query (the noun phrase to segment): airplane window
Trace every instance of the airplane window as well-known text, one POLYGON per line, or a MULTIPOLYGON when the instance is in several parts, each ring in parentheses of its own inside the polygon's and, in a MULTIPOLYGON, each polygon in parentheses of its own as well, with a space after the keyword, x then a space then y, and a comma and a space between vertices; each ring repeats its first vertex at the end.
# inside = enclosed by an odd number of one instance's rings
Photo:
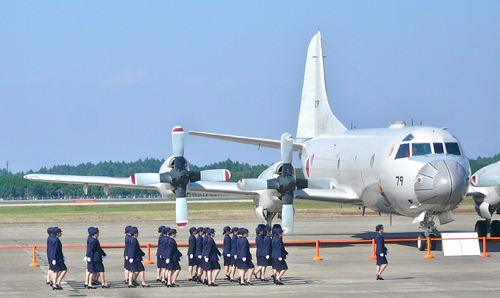
POLYGON ((443 154, 444 152, 444 148, 442 143, 433 143, 434 149, 434 153, 437 154, 443 154))
POLYGON ((411 134, 407 135, 402 141, 404 142, 405 141, 409 141, 413 139, 415 137, 411 134))
POLYGON ((449 142, 451 143, 445 143, 446 149, 448 154, 457 155, 461 155, 461 152, 458 143, 454 142, 449 142))
POLYGON ((408 143, 406 144, 401 144, 396 155, 395 159, 397 159, 409 157, 409 145, 408 143))
POLYGON ((429 143, 413 143, 412 146, 412 156, 424 155, 431 154, 431 147, 429 143))

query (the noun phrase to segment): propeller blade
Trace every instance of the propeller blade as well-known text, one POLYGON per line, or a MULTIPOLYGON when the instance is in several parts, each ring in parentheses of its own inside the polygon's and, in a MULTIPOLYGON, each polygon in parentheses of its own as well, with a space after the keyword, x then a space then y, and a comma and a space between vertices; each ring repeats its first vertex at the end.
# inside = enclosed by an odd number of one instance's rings
POLYGON ((172 138, 173 154, 175 157, 179 157, 184 156, 184 132, 181 126, 175 126, 172 130, 172 138))
POLYGON ((287 192, 282 197, 283 204, 282 211, 282 227, 285 235, 289 235, 293 233, 294 225, 294 216, 293 197, 293 193, 287 192))
POLYGON ((238 181, 237 185, 238 189, 243 190, 262 190, 267 189, 268 185, 268 184, 267 180, 261 179, 242 179, 238 181))
POLYGON ((181 228, 187 226, 188 222, 188 209, 186 197, 186 189, 183 187, 177 187, 175 191, 176 195, 176 221, 177 225, 181 228))
POLYGON ((281 152, 282 162, 286 164, 290 164, 292 163, 293 155, 293 139, 292 135, 288 133, 284 133, 281 137, 281 152))
POLYGON ((205 170, 200 172, 200 180, 203 181, 227 181, 230 179, 231 175, 230 171, 225 169, 216 169, 212 170, 205 170))
POLYGON ((135 173, 130 176, 130 179, 133 185, 146 185, 160 183, 160 175, 157 173, 135 173))
POLYGON ((307 180, 307 188, 314 189, 335 189, 337 183, 335 179, 331 178, 313 178, 307 180))

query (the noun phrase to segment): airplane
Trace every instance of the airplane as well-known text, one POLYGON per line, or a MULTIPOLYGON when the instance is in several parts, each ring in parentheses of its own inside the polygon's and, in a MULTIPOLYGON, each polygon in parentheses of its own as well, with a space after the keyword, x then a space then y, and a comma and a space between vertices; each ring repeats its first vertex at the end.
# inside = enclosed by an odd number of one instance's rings
MULTIPOLYGON (((188 132, 193 135, 267 147, 281 149, 281 161, 273 164, 256 179, 243 179, 237 182, 217 182, 228 180, 228 172, 214 172, 219 179, 202 177, 175 187, 172 180, 163 179, 161 174, 151 173, 135 174, 128 178, 51 175, 32 174, 26 175, 26 179, 47 182, 77 183, 85 185, 102 185, 107 193, 108 187, 126 187, 156 189, 164 196, 172 198, 181 187, 181 195, 177 194, 177 201, 185 194, 184 190, 193 193, 244 195, 253 197, 256 215, 259 221, 270 225, 276 215, 281 215, 285 234, 293 234, 294 218, 293 200, 297 199, 354 204, 359 204, 378 212, 405 216, 413 219, 424 231, 420 238, 434 237, 439 234, 434 219, 439 219, 441 225, 454 221, 453 213, 468 192, 470 177, 470 165, 459 141, 445 128, 407 126, 405 122, 397 120, 385 128, 348 130, 334 115, 330 108, 326 92, 321 35, 319 31, 311 40, 308 48, 297 132, 295 140, 290 134, 283 134, 280 140, 276 140, 200 132, 188 132), (304 179, 298 179, 292 164, 293 150, 299 153, 304 179)), ((178 166, 176 159, 169 158, 161 167, 160 173, 169 173, 178 166)), ((176 210, 183 214, 177 216, 177 222, 187 223, 187 207, 176 210)), ((424 241, 418 241, 418 249, 425 249, 424 241)), ((183 156, 176 151, 174 142, 174 156, 183 156)), ((180 168, 186 170, 185 162, 180 168)))
POLYGON ((489 229, 491 237, 500 237, 500 220, 492 220, 492 216, 495 212, 500 215, 500 162, 496 162, 480 169, 471 176, 471 184, 467 196, 473 198, 476 212, 485 220, 476 221, 475 230, 478 234, 478 237, 486 237, 489 229))
MULTIPOLYGON (((330 108, 326 92, 321 36, 319 30, 309 43, 296 138, 286 146, 283 141, 192 131, 190 135, 273 148, 282 148, 282 162, 275 163, 256 179, 243 179, 236 184, 241 191, 258 191, 257 216, 261 221, 270 221, 281 210, 284 229, 293 232, 293 198, 321 201, 360 204, 378 212, 410 217, 425 231, 420 237, 433 237, 439 233, 434 220, 439 219, 441 225, 454 221, 453 213, 468 192, 470 177, 470 165, 459 141, 445 128, 418 126, 407 126, 405 122, 397 120, 385 128, 348 130, 334 115, 330 108), (283 153, 283 146, 298 153, 306 180, 318 179, 315 187, 307 187, 301 179, 296 179, 294 169, 290 167, 290 153, 283 153)), ((418 243, 423 247, 423 241, 418 243)))

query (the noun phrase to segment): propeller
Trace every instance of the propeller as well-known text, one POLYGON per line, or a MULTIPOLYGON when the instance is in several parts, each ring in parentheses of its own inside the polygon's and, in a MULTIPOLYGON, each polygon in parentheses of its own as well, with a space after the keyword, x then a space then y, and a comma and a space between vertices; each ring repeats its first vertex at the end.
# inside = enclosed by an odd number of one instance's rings
POLYGON ((262 190, 269 189, 279 191, 283 205, 282 210, 282 227, 286 235, 292 234, 294 227, 294 209, 293 205, 294 193, 296 189, 312 188, 317 189, 335 189, 335 180, 332 178, 318 178, 308 179, 298 178, 294 175, 295 170, 292 164, 293 154, 293 137, 288 133, 284 133, 281 137, 281 148, 282 170, 281 174, 275 178, 266 180, 264 179, 242 179, 238 181, 237 186, 240 190, 262 190))
POLYGON ((205 181, 226 181, 230 179, 230 171, 222 169, 199 171, 192 171, 188 170, 188 163, 184 156, 184 131, 181 126, 177 126, 172 129, 172 142, 174 158, 174 165, 173 169, 167 172, 159 173, 139 173, 131 176, 132 183, 138 185, 143 185, 157 183, 166 183, 172 185, 176 199, 176 222, 179 227, 185 227, 188 223, 188 210, 186 196, 187 189, 190 182, 205 181))

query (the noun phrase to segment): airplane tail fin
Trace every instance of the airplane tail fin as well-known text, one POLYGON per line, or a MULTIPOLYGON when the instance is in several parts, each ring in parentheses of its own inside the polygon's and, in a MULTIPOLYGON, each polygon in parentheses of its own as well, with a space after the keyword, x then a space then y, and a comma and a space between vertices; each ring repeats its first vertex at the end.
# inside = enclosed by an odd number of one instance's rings
POLYGON ((311 138, 320 135, 337 135, 342 133, 348 129, 333 115, 329 105, 326 92, 322 45, 320 31, 311 40, 308 50, 305 71, 301 104, 296 138, 311 138))

